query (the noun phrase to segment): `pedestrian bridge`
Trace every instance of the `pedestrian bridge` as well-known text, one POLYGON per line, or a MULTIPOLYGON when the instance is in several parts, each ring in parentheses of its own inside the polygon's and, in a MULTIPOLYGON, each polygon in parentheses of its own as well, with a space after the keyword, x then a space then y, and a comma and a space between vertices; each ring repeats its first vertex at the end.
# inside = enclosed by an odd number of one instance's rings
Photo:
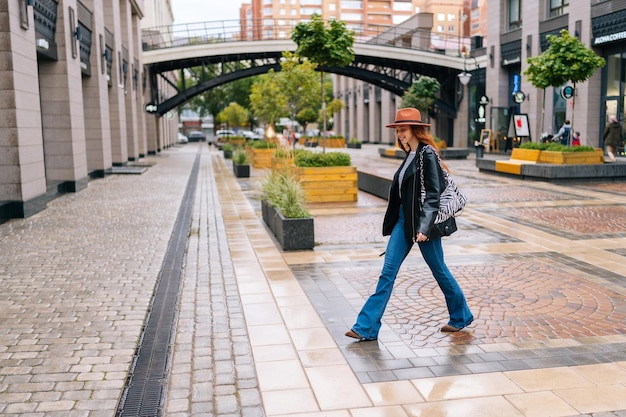
MULTIPOLYGON (((296 51, 296 44, 288 37, 293 27, 279 23, 283 21, 272 21, 273 26, 267 27, 268 19, 263 19, 264 27, 255 32, 242 27, 238 21, 226 22, 209 22, 143 30, 143 63, 147 66, 151 83, 151 111, 161 116, 197 95, 216 87, 236 80, 280 69, 280 59, 284 51, 296 51), (167 78, 167 73, 197 67, 210 67, 213 77, 188 88, 178 88, 175 82, 167 78), (177 89, 177 94, 164 98, 157 89, 159 76, 177 89)), ((397 26, 370 26, 349 29, 355 30, 354 61, 346 67, 323 67, 324 71, 357 79, 374 85, 401 96, 419 76, 428 76, 438 79, 441 85, 441 96, 434 105, 454 116, 459 92, 458 74, 465 70, 477 70, 484 61, 484 56, 471 59, 472 68, 467 68, 468 59, 459 52, 463 49, 469 51, 469 41, 455 36, 443 37, 431 34, 430 29, 420 28, 420 15, 415 15, 406 22, 397 26)))

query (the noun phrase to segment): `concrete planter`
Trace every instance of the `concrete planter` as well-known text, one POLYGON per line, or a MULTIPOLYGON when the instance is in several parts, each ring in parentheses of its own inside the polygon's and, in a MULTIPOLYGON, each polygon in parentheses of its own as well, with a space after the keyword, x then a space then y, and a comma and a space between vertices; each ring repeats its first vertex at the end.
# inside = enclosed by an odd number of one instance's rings
POLYGON ((360 149, 361 149, 361 143, 347 143, 346 146, 347 148, 360 149))
POLYGON ((236 178, 246 178, 250 177, 250 165, 246 164, 244 165, 240 165, 233 162, 233 172, 236 178))
POLYGON ((314 224, 313 217, 292 219, 293 218, 285 218, 280 211, 266 202, 262 200, 262 215, 263 219, 279 242, 284 251, 297 250, 309 250, 314 248, 314 224))

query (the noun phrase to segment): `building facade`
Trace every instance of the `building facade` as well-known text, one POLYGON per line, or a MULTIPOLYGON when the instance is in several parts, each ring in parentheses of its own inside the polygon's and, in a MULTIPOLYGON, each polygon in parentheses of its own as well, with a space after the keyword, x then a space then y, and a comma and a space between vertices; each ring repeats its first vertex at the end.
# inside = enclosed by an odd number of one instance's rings
POLYGON ((583 145, 603 147, 602 132, 611 114, 616 114, 621 122, 625 116, 624 102, 625 66, 623 57, 626 50, 626 1, 620 0, 506 0, 508 1, 488 1, 488 38, 487 94, 489 98, 488 125, 497 139, 514 136, 510 121, 512 114, 528 114, 531 141, 539 141, 543 133, 555 134, 566 119, 571 121, 573 130, 581 132, 583 145), (576 84, 574 91, 572 84, 556 87, 548 87, 545 92, 529 84, 523 74, 528 67, 527 58, 541 54, 549 45, 545 37, 551 34, 558 35, 564 28, 606 60, 606 65, 585 82, 576 84), (573 95, 569 96, 567 91, 573 91, 573 95))
POLYGON ((0 218, 27 217, 45 208, 49 200, 59 193, 76 192, 87 187, 89 179, 109 174, 113 167, 127 164, 168 144, 146 139, 150 130, 146 124, 143 93, 145 87, 141 43, 141 20, 144 16, 143 0, 7 0, 0 3, 0 97, 0 214, 0 218))

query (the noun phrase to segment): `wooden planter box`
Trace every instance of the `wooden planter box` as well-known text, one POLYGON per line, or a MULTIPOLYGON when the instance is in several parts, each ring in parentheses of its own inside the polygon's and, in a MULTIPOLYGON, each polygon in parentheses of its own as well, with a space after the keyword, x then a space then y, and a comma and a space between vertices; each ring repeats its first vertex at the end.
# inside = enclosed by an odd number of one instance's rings
POLYGON ((539 163, 556 164, 599 164, 604 162, 603 153, 600 149, 590 152, 567 152, 543 151, 532 149, 527 149, 513 148, 511 155, 511 160, 520 160, 539 163))
POLYGON ((542 151, 534 149, 527 149, 513 148, 510 159, 530 161, 535 162, 539 161, 540 155, 542 151))
POLYGON ((294 173, 301 183, 305 196, 306 203, 319 202, 348 202, 357 201, 358 197, 358 177, 356 167, 352 166, 345 167, 294 167, 294 173))
POLYGON ((270 205, 266 201, 262 201, 262 211, 263 219, 279 242, 284 251, 295 250, 309 250, 314 248, 314 223, 312 217, 295 219, 285 218, 280 211, 270 205))
POLYGON ((246 144, 247 140, 244 138, 229 138, 226 140, 224 140, 224 143, 227 142, 233 145, 234 147, 243 146, 246 144))
POLYGON ((542 163, 559 164, 600 164, 604 162, 603 154, 601 150, 597 150, 590 152, 565 152, 541 151, 540 157, 538 162, 542 163))
POLYGON ((235 164, 233 161, 233 172, 236 178, 246 178, 250 177, 250 165, 246 164, 245 165, 241 165, 235 164))
POLYGON ((328 148, 345 148, 346 144, 345 138, 325 138, 327 139, 320 138, 318 141, 319 145, 317 146, 324 146, 324 145, 328 148), (324 143, 325 140, 325 145, 324 143))
POLYGON ((276 151, 276 148, 263 148, 265 149, 248 148, 246 152, 247 152, 250 162, 251 166, 258 169, 263 168, 271 168, 271 163, 273 156, 276 151))

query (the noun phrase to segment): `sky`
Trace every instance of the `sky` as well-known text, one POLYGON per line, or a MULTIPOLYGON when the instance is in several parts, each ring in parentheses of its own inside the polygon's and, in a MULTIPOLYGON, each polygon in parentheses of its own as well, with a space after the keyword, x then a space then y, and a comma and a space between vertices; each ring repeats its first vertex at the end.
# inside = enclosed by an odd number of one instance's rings
MULTIPOLYGON (((175 21, 174 24, 202 22, 224 20, 239 20, 239 10, 244 0, 171 0, 172 7, 175 21)), ((251 2, 249 0, 245 0, 246 4, 251 2)))

